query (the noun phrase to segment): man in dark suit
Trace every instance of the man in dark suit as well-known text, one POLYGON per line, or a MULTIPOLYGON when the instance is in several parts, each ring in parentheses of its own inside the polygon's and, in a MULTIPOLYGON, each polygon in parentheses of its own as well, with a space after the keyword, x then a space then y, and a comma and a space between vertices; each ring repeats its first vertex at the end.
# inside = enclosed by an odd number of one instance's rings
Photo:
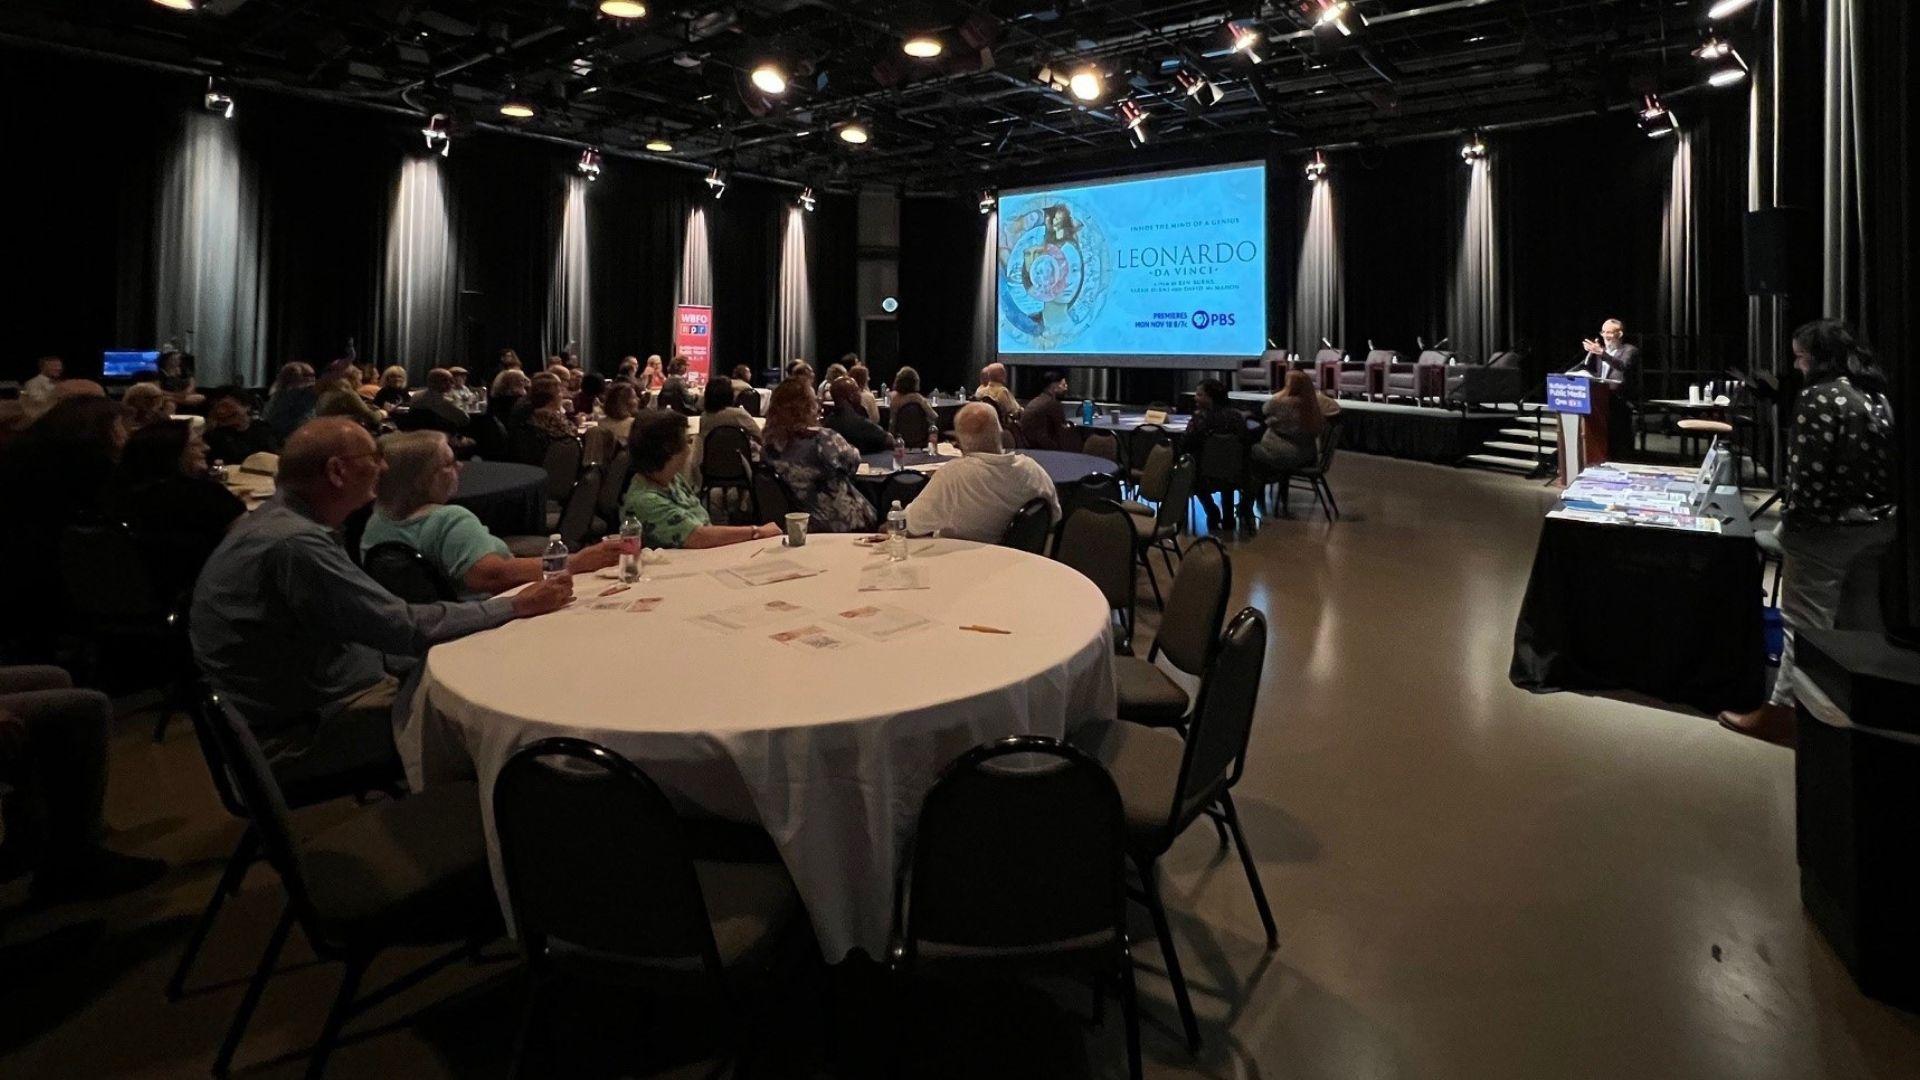
POLYGON ((1602 323, 1600 338, 1583 340, 1585 355, 1569 373, 1584 373, 1609 384, 1612 389, 1608 416, 1609 456, 1616 459, 1624 457, 1632 449, 1634 421, 1632 403, 1636 397, 1641 353, 1638 347, 1624 341, 1624 325, 1618 318, 1609 318, 1602 323))
POLYGON ((1067 425, 1062 399, 1067 391, 1068 381, 1065 375, 1057 371, 1048 371, 1045 375, 1045 385, 1042 393, 1030 400, 1020 414, 1018 422, 1023 444, 1027 448, 1053 450, 1065 449, 1064 438, 1067 425))

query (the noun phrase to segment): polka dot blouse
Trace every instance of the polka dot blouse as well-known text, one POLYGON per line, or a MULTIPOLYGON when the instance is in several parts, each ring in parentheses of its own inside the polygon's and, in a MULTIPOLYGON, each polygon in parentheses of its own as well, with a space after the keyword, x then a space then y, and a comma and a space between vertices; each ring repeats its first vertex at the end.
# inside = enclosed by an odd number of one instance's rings
POLYGON ((1872 523, 1892 519, 1895 505, 1893 475, 1894 450, 1892 410, 1886 395, 1858 389, 1845 375, 1808 386, 1798 395, 1790 443, 1788 518, 1796 522, 1816 524, 1872 523))

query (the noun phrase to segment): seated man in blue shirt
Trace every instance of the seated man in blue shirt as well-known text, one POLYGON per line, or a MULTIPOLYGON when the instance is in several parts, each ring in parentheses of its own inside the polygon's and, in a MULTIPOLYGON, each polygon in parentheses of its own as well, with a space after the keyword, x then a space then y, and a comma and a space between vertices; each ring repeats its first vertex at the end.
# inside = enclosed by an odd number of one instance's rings
POLYGON ((419 658, 434 644, 559 608, 572 598, 571 578, 535 583, 515 595, 470 603, 406 604, 377 584, 349 558, 337 530, 352 513, 371 502, 385 468, 378 443, 352 419, 320 418, 300 427, 282 448, 275 497, 234 525, 204 566, 193 596, 190 636, 195 658, 210 683, 250 723, 282 784, 352 776, 379 783, 399 776, 391 719, 401 683, 383 665, 382 653, 419 658))
POLYGON ((714 547, 780 535, 781 527, 772 523, 756 526, 716 525, 685 475, 691 452, 686 417, 670 415, 633 428, 628 445, 635 476, 623 502, 625 511, 639 517, 645 529, 645 542, 650 546, 664 548, 697 548, 714 547))

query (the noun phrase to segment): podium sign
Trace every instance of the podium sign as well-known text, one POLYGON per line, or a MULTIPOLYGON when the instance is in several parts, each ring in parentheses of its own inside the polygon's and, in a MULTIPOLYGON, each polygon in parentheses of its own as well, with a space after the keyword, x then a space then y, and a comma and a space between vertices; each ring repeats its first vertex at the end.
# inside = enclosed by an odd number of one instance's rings
POLYGON ((1591 379, 1583 376, 1563 375, 1548 375, 1546 387, 1546 401, 1548 410, 1560 413, 1569 413, 1583 416, 1590 415, 1592 410, 1591 379))
POLYGON ((1552 375, 1547 378, 1547 408, 1557 414, 1559 461, 1559 479, 1563 486, 1570 484, 1585 467, 1608 460, 1608 428, 1610 397, 1613 389, 1607 382, 1582 375, 1552 375))
POLYGON ((705 305, 678 305, 676 309, 674 347, 676 354, 687 357, 689 373, 698 376, 697 382, 704 382, 711 374, 711 334, 712 308, 705 305))

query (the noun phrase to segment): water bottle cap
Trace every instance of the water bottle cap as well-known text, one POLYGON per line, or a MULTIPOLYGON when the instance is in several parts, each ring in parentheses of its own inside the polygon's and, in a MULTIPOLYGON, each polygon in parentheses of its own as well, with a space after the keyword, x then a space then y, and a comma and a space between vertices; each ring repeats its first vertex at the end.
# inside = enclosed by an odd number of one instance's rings
POLYGON ((552 534, 551 533, 549 538, 550 542, 555 541, 562 540, 561 534, 556 533, 552 534))
POLYGON ((902 509, 902 505, 900 500, 897 499, 892 501, 891 510, 897 511, 902 509))

